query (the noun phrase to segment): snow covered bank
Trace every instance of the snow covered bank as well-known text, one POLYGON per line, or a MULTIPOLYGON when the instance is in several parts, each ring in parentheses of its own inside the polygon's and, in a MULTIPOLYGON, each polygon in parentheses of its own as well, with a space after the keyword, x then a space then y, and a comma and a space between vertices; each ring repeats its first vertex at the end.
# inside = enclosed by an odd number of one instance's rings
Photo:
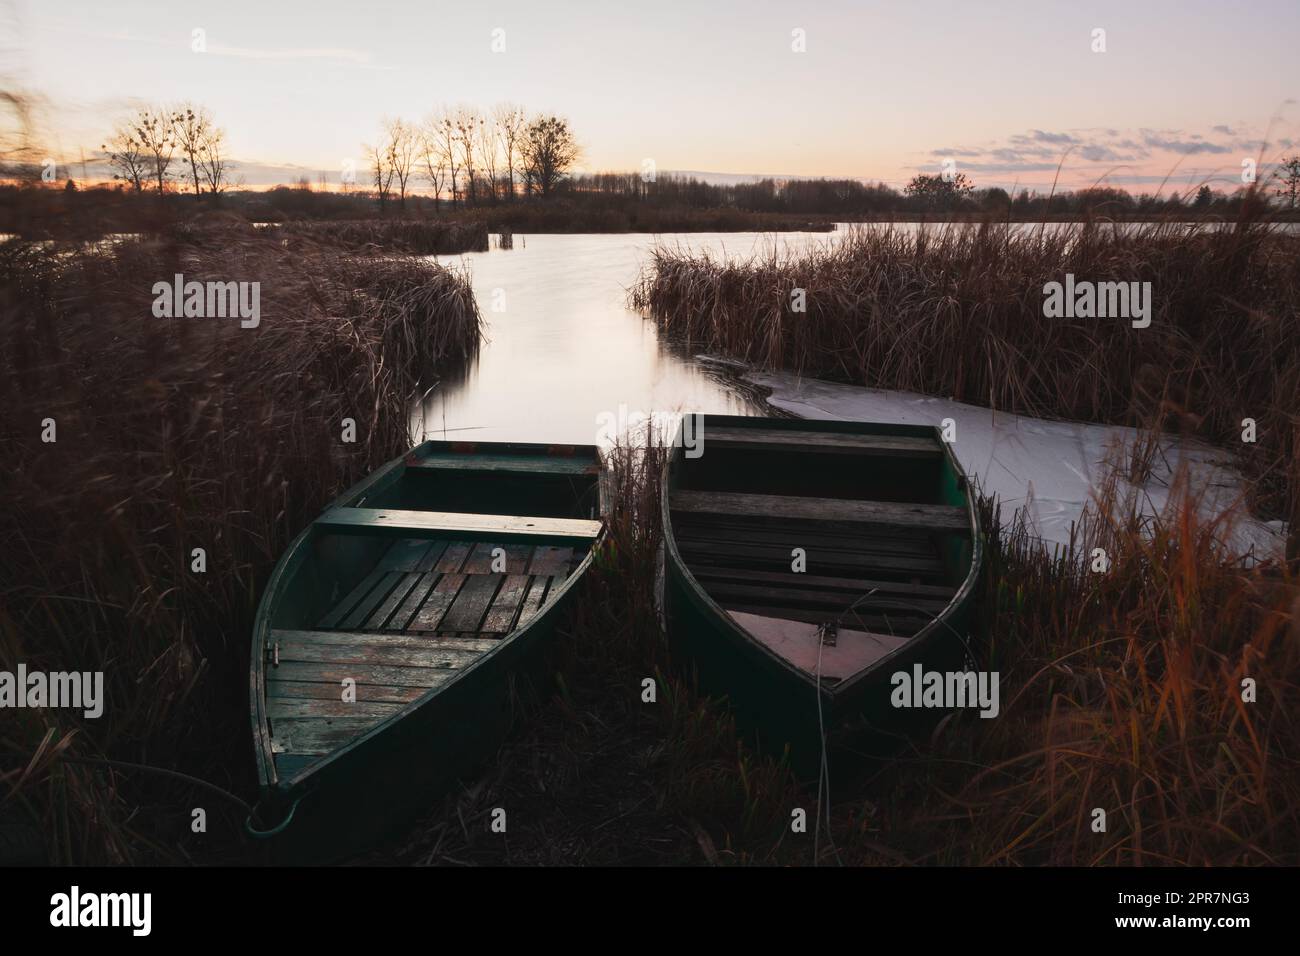
MULTIPOLYGON (((769 403, 804 418, 862 420, 939 426, 946 417, 956 422, 954 451, 969 475, 977 479, 984 492, 1000 498, 1003 522, 1028 503, 1033 532, 1050 545, 1067 543, 1071 522, 1077 522, 1096 485, 1107 474, 1106 463, 1117 444, 1130 445, 1141 433, 1131 428, 1035 419, 925 395, 835 384, 781 373, 746 372, 741 377, 770 391, 769 403)), ((1201 443, 1170 438, 1156 458, 1151 477, 1143 489, 1147 513, 1159 513, 1168 505, 1170 477, 1186 464, 1195 490, 1203 489, 1202 508, 1215 515, 1234 508, 1242 511, 1228 543, 1235 553, 1263 559, 1282 557, 1286 538, 1280 522, 1264 523, 1245 513, 1242 479, 1226 453, 1201 443)))

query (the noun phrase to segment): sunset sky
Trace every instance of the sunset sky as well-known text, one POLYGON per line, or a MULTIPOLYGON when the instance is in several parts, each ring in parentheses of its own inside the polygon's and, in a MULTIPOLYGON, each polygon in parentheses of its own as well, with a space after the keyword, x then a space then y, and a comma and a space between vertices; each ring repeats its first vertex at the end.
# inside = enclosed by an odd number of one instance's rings
POLYGON ((1219 2, 966 2, 682 3, 394 2, 390 0, 192 3, 59 1, 10 5, 4 69, 18 85, 45 97, 41 133, 61 161, 96 151, 115 117, 137 102, 193 101, 210 107, 249 183, 293 180, 296 166, 336 176, 344 158, 358 160, 383 116, 423 117, 437 104, 512 102, 569 117, 582 143, 587 169, 638 169, 647 157, 661 169, 867 178, 897 185, 949 157, 980 186, 1050 184, 1058 161, 1072 147, 1061 183, 1073 188, 1103 179, 1129 188, 1152 189, 1172 171, 1174 187, 1222 176, 1222 189, 1239 185, 1242 159, 1257 157, 1266 135, 1265 163, 1300 149, 1300 2, 1283 0, 1235 6, 1219 2), (194 29, 206 31, 206 53, 191 50, 194 29), (1093 52, 1095 28, 1105 29, 1105 53, 1093 52), (505 52, 492 52, 493 30, 504 30, 505 52), (795 30, 805 31, 806 53, 792 50, 795 30))

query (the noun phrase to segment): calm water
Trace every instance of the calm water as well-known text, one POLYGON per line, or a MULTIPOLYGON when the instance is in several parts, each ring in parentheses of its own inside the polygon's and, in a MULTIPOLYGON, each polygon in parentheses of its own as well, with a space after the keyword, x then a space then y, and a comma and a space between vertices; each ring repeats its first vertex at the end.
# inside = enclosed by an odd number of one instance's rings
MULTIPOLYGON (((654 326, 627 307, 627 293, 656 243, 742 259, 773 248, 795 251, 841 241, 849 228, 842 224, 835 233, 743 233, 516 235, 513 250, 493 249, 488 252, 435 258, 445 264, 468 268, 486 327, 482 351, 462 376, 444 377, 414 412, 413 437, 603 444, 607 423, 635 422, 637 416, 691 412, 770 414, 771 408, 725 374, 724 368, 660 338, 654 326)), ((893 228, 911 231, 936 227, 894 223, 893 228)), ((1041 228, 1031 223, 1013 227, 1024 231, 1041 228)), ((1072 227, 1049 223, 1047 230, 1072 227)))
POLYGON ((415 437, 599 444, 601 425, 634 421, 636 415, 702 412, 749 414, 763 411, 763 404, 729 381, 716 364, 695 357, 659 337, 655 326, 627 307, 627 294, 655 242, 742 258, 772 247, 796 249, 837 240, 835 233, 759 234, 755 233, 691 234, 549 235, 514 236, 514 249, 436 258, 441 264, 467 266, 486 326, 482 349, 461 380, 444 378, 416 410, 415 437))

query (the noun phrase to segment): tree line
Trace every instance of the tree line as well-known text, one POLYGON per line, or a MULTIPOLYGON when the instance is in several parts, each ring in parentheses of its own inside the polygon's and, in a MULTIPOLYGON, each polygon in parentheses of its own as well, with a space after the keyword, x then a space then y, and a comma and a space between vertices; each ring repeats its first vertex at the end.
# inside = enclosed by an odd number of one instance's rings
MULTIPOLYGON (((977 188, 964 174, 916 175, 903 189, 855 179, 773 179, 717 185, 691 176, 639 172, 576 173, 582 152, 569 121, 552 113, 528 113, 516 104, 502 103, 487 111, 468 105, 437 108, 419 122, 399 118, 383 120, 376 142, 364 145, 370 185, 381 210, 394 198, 403 210, 416 187, 427 186, 435 211, 443 204, 471 207, 560 194, 595 205, 630 202, 648 206, 855 218, 883 218, 899 214, 1005 215, 1015 219, 1098 214, 1137 217, 1184 213, 1234 215, 1251 191, 1244 185, 1225 190, 1206 183, 1162 194, 1134 193, 1108 186, 1043 192, 1024 187, 1013 194, 999 187, 977 188)), ((141 106, 117 122, 103 149, 113 177, 136 193, 165 191, 176 182, 199 197, 218 197, 230 187, 231 164, 225 153, 225 134, 205 107, 187 104, 141 106)), ((1275 167, 1255 196, 1271 195, 1283 207, 1295 212, 1300 195, 1300 157, 1290 157, 1275 167)), ((344 172, 344 190, 355 184, 355 170, 344 172)))
MULTIPOLYGON (((1136 193, 1110 186, 1050 191, 1023 188, 1013 193, 1000 187, 977 188, 965 174, 943 175, 917 174, 901 191, 885 183, 846 179, 763 179, 751 182, 715 184, 690 176, 663 174, 651 178, 636 172, 601 172, 574 176, 566 185, 566 193, 597 200, 601 197, 625 199, 651 205, 708 208, 728 207, 756 212, 872 218, 900 214, 928 215, 933 213, 1005 216, 1030 219, 1044 215, 1065 216, 1097 214, 1126 216, 1161 215, 1176 212, 1234 214, 1246 200, 1247 184, 1227 190, 1206 183, 1162 194, 1136 193)), ((1294 209, 1300 196, 1300 157, 1283 161, 1264 183, 1260 195, 1272 195, 1283 208, 1294 209)))
POLYGON ((225 155, 225 131, 216 125, 206 108, 186 103, 178 106, 142 105, 115 125, 108 141, 102 147, 114 180, 124 183, 137 193, 156 188, 161 195, 173 180, 188 184, 198 199, 205 195, 217 197, 229 187, 229 163, 225 155))
POLYGON ((403 209, 414 182, 421 179, 431 190, 436 209, 446 192, 450 203, 470 206, 533 196, 550 197, 559 190, 582 155, 569 121, 552 114, 529 114, 514 104, 502 103, 485 113, 472 106, 443 107, 417 123, 398 118, 383 121, 377 142, 364 145, 370 176, 380 207, 394 195, 403 209))

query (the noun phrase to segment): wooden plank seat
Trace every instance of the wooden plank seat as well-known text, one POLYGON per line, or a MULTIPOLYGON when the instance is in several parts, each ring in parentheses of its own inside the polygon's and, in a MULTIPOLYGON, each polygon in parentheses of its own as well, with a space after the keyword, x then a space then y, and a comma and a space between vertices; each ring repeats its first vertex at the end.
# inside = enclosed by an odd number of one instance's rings
POLYGON ((680 489, 670 496, 671 507, 675 512, 746 516, 757 519, 769 516, 826 522, 887 526, 950 533, 969 533, 969 520, 966 510, 958 506, 905 502, 890 502, 716 492, 680 489))
POLYGON ((336 532, 383 533, 412 537, 448 535, 469 536, 477 541, 485 537, 538 538, 563 538, 577 540, 594 540, 600 533, 602 523, 598 520, 444 512, 379 508, 335 507, 316 520, 315 525, 324 530, 336 532))
POLYGON ((797 606, 811 609, 842 610, 852 607, 874 612, 883 611, 909 616, 934 617, 944 609, 948 602, 909 595, 886 594, 875 588, 868 588, 856 593, 844 590, 804 589, 761 582, 751 583, 723 580, 704 581, 705 590, 725 603, 761 604, 770 602, 786 606, 797 606))
POLYGON ((396 713, 425 692, 444 683, 483 652, 433 648, 434 642, 423 639, 424 649, 363 643, 331 644, 321 640, 324 634, 336 635, 347 632, 273 631, 270 639, 280 661, 267 664, 266 703, 272 738, 272 750, 282 770, 301 767, 298 759, 283 763, 281 756, 312 757, 330 752, 396 713), (345 681, 351 681, 353 700, 344 700, 345 681))
POLYGON ((579 457, 570 458, 536 455, 505 455, 446 453, 432 453, 425 457, 407 461, 407 468, 417 471, 484 471, 498 473, 542 474, 581 477, 599 476, 599 465, 591 460, 579 457))
POLYGON ((695 576, 702 581, 754 582, 775 587, 825 590, 833 593, 846 592, 856 596, 872 591, 882 597, 893 596, 903 599, 913 599, 930 604, 937 603, 945 606, 955 594, 955 589, 947 585, 929 585, 917 583, 868 579, 859 577, 830 577, 789 571, 773 572, 752 569, 703 566, 695 576))
POLYGON ((786 544, 749 544, 742 541, 677 539, 678 549, 693 566, 715 565, 777 571, 791 569, 793 547, 804 547, 810 572, 834 576, 849 576, 860 574, 870 577, 900 577, 941 580, 943 567, 936 553, 913 555, 896 554, 888 551, 834 550, 803 544, 800 536, 793 536, 786 544))
POLYGON ((925 437, 855 434, 839 432, 807 431, 742 427, 707 427, 700 432, 704 444, 716 443, 728 448, 769 451, 792 450, 804 453, 867 455, 882 457, 936 459, 942 455, 942 449, 934 439, 925 437))
MULTIPOLYGON (((777 515, 764 515, 757 521, 752 516, 695 512, 691 513, 673 513, 674 525, 701 529, 734 531, 750 535, 769 534, 785 535, 792 531, 809 534, 829 541, 839 539, 854 543, 863 539, 864 529, 857 525, 812 524, 802 519, 777 515)), ((913 528, 885 526, 874 526, 869 533, 872 538, 903 543, 925 540, 925 536, 913 528)))

